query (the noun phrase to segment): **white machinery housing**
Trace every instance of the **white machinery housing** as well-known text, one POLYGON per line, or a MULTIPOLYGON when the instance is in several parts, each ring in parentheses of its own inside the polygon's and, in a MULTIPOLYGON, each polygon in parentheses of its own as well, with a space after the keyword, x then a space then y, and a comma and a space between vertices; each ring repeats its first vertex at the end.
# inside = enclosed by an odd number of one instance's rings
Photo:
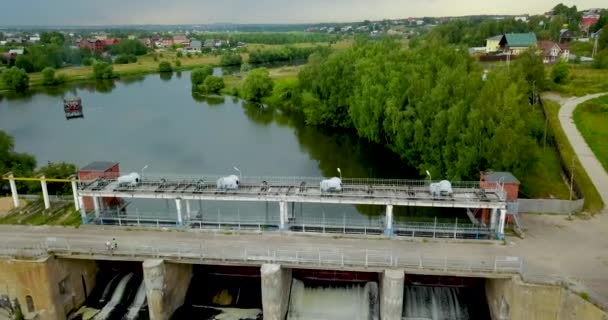
POLYGON ((234 190, 238 189, 240 181, 239 182, 239 177, 235 175, 229 175, 231 176, 222 177, 217 180, 217 189, 222 190, 234 190))
POLYGON ((451 196, 453 193, 451 182, 446 180, 443 180, 437 183, 431 183, 430 186, 430 191, 433 197, 434 196, 451 196))
POLYGON ((135 172, 132 172, 132 173, 118 177, 117 181, 119 186, 128 186, 133 187, 138 186, 141 180, 139 174, 135 172))
POLYGON ((333 178, 322 180, 320 183, 320 190, 323 192, 338 192, 342 191, 342 182, 340 178, 334 177, 333 178))

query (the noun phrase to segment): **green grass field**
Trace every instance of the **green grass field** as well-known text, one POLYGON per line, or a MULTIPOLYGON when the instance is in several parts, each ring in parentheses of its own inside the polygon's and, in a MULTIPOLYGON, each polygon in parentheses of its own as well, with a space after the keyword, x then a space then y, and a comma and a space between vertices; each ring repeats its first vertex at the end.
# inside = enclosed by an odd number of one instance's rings
POLYGON ((549 119, 549 127, 554 137, 555 142, 560 153, 567 167, 570 167, 574 161, 574 180, 581 192, 585 200, 584 210, 591 213, 598 213, 604 206, 603 202, 598 192, 589 177, 587 173, 583 168, 570 143, 562 129, 558 116, 560 105, 554 101, 544 100, 544 105, 545 111, 549 119))
MULTIPOLYGON (((583 96, 588 94, 597 93, 608 92, 608 70, 604 69, 594 69, 587 65, 571 65, 571 79, 566 85, 552 85, 551 90, 559 93, 564 96, 583 96)), ((551 73, 551 67, 547 67, 545 71, 549 77, 551 73)))
POLYGON ((608 172, 608 95, 607 95, 588 101, 580 105, 575 109, 574 116, 574 120, 578 129, 606 171, 608 172))

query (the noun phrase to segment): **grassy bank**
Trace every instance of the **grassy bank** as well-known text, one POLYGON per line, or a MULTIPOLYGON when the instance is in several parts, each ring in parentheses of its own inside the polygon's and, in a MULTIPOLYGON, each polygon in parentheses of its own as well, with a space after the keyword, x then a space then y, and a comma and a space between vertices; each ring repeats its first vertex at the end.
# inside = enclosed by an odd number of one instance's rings
POLYGON ((608 172, 608 95, 606 95, 583 103, 576 108, 574 112, 574 120, 577 127, 587 143, 606 171, 608 172))
POLYGON ((604 206, 603 202, 595 187, 589 177, 587 173, 583 168, 571 145, 562 129, 558 116, 560 105, 554 101, 545 100, 544 103, 545 113, 547 114, 549 121, 549 127, 554 136, 555 142, 566 167, 570 169, 574 160, 574 181, 585 199, 584 211, 595 213, 599 212, 604 206))
MULTIPOLYGON (((607 92, 608 90, 608 70, 596 69, 592 69, 590 65, 571 65, 571 79, 567 84, 561 85, 554 85, 550 90, 558 92, 564 96, 583 96, 589 94, 607 92)), ((547 66, 546 71, 549 76, 551 73, 551 68, 547 66)))
POLYGON ((74 210, 74 206, 72 202, 58 203, 52 203, 50 210, 43 210, 44 208, 41 200, 37 200, 27 205, 22 210, 16 210, 11 213, 0 218, 0 224, 38 225, 52 225, 79 226, 81 223, 80 213, 74 210))

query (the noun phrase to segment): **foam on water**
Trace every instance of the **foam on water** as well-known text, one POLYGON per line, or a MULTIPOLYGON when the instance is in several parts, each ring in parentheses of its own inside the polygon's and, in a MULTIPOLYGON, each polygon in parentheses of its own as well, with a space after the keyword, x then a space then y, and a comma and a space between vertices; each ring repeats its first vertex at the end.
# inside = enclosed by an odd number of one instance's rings
POLYGON ((377 320, 379 315, 378 308, 378 288, 377 284, 373 282, 369 282, 364 285, 352 285, 344 287, 306 287, 302 281, 294 279, 292 285, 289 308, 287 319, 290 320, 377 320))
POLYGON ((402 320, 469 320, 469 315, 467 308, 462 302, 458 288, 441 287, 409 286, 405 288, 404 296, 403 315, 402 320))

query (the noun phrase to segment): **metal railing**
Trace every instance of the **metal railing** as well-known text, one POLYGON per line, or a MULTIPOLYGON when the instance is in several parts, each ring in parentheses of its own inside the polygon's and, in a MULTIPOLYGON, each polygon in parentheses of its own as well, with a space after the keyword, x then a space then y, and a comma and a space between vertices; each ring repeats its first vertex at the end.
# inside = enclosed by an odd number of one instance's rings
POLYGON ((213 263, 217 262, 237 264, 256 265, 268 263, 279 264, 291 267, 328 268, 340 269, 344 268, 367 269, 401 268, 411 270, 431 271, 447 273, 506 274, 521 274, 525 268, 523 258, 514 256, 472 257, 460 259, 422 255, 402 255, 387 251, 372 250, 338 249, 328 250, 316 249, 242 247, 212 247, 201 244, 197 247, 192 245, 182 244, 178 246, 139 245, 131 246, 127 245, 121 246, 114 250, 107 249, 104 244, 90 244, 84 245, 63 239, 52 238, 44 242, 37 242, 26 244, 21 244, 21 248, 14 248, 0 247, 0 257, 37 258, 49 255, 70 256, 68 257, 82 256, 94 258, 106 258, 129 260, 140 260, 149 258, 175 260, 196 263, 213 263))
MULTIPOLYGON (((170 218, 157 215, 142 215, 128 216, 103 214, 98 218, 90 217, 92 223, 103 225, 132 226, 159 228, 187 228, 223 231, 227 230, 236 231, 276 231, 280 229, 280 224, 278 216, 267 217, 258 217, 238 214, 225 216, 218 212, 218 214, 207 214, 202 218, 184 219, 181 225, 176 218, 170 218)), ((347 218, 345 214, 342 218, 310 217, 297 217, 286 224, 284 231, 311 233, 351 234, 370 235, 383 235, 386 227, 384 217, 373 217, 366 219, 361 218, 355 219, 347 218)), ((436 238, 471 239, 489 239, 492 234, 489 228, 469 223, 461 223, 457 218, 452 222, 440 222, 436 219, 428 222, 412 221, 396 221, 393 226, 393 234, 398 236, 436 238)))
MULTIPOLYGON (((405 199, 442 200, 452 200, 456 198, 463 201, 505 201, 505 191, 500 183, 484 183, 465 181, 455 181, 450 183, 454 195, 431 194, 429 185, 431 181, 423 180, 378 179, 366 178, 342 178, 341 193, 320 192, 320 184, 324 177, 269 177, 244 176, 240 178, 239 188, 235 190, 229 190, 226 194, 235 195, 275 195, 284 194, 318 196, 325 195, 337 195, 373 198, 383 198, 387 197, 405 199)), ((147 174, 143 180, 135 185, 118 185, 118 174, 114 173, 88 180, 80 180, 79 189, 84 192, 125 192, 215 194, 227 191, 218 190, 216 181, 222 176, 214 175, 188 176, 147 174)))

